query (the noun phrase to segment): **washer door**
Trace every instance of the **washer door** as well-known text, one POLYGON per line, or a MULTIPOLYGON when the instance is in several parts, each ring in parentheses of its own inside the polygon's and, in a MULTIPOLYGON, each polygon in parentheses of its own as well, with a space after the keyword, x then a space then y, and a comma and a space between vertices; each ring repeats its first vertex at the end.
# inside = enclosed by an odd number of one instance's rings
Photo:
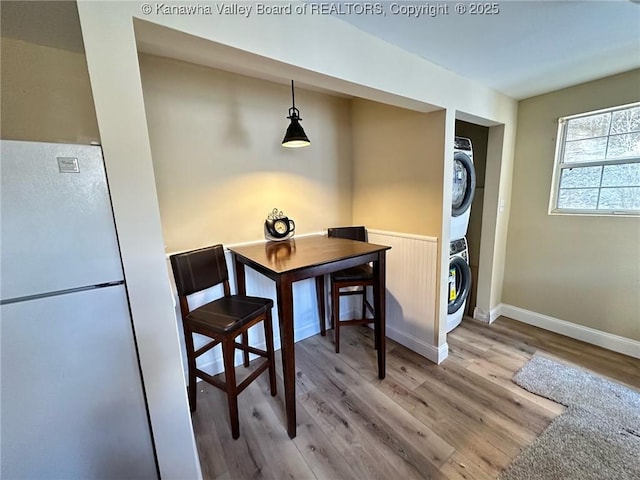
POLYGON ((448 314, 456 313, 464 304, 471 290, 471 271, 469 266, 465 259, 459 256, 455 256, 450 258, 449 274, 448 314))
POLYGON ((476 175, 473 163, 469 156, 463 152, 458 151, 454 155, 453 187, 452 192, 452 216, 456 217, 461 215, 469 209, 473 200, 476 184, 476 175))

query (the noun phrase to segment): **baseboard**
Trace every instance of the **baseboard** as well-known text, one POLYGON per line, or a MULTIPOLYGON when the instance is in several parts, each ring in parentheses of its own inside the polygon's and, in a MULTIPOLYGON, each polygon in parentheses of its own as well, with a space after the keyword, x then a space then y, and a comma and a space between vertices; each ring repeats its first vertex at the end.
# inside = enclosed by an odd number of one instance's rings
POLYGON ((501 314, 512 319, 551 331, 610 350, 636 358, 640 358, 640 342, 613 334, 569 322, 542 314, 506 304, 501 304, 501 314))
MULTIPOLYGON (((448 356, 448 344, 444 344, 439 347, 426 343, 424 341, 413 336, 387 326, 386 331, 387 337, 403 345, 433 362, 440 365, 448 356)), ((313 325, 307 325, 300 329, 295 330, 294 337, 296 342, 317 334, 319 333, 319 326, 315 324, 313 325)), ((224 368, 221 356, 219 359, 198 365, 199 368, 213 375, 223 372, 224 368)), ((236 366, 240 366, 243 362, 242 357, 242 352, 238 351, 236 354, 236 366)), ((274 338, 274 347, 277 352, 281 347, 279 336, 274 338)), ((262 342, 253 346, 260 349, 265 349, 266 345, 262 342)), ((250 360, 257 358, 257 356, 250 354, 250 360)), ((185 371, 185 379, 188 381, 187 375, 185 371)))
POLYGON ((386 331, 387 336, 395 341, 435 363, 439 364, 447 358, 448 354, 448 346, 446 343, 439 347, 426 343, 422 340, 410 335, 390 327, 387 324, 386 331))

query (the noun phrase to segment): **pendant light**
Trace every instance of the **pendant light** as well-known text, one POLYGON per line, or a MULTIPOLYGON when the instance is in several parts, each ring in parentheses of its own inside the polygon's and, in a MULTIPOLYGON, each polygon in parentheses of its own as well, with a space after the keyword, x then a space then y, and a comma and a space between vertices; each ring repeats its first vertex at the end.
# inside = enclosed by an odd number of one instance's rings
POLYGON ((289 110, 289 115, 287 118, 291 120, 291 122, 286 131, 282 144, 283 147, 292 148, 298 148, 310 145, 310 141, 308 138, 299 122, 302 120, 299 115, 299 110, 295 107, 294 84, 294 80, 291 81, 292 97, 292 106, 289 110))

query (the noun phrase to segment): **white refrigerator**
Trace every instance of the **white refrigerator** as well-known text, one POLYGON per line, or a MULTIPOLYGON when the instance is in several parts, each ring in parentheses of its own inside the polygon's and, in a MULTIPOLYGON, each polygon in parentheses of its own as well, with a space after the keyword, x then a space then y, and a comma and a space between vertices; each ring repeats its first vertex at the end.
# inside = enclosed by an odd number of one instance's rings
POLYGON ((1 140, 0 146, 0 292, 0 310, 0 477, 4 479, 140 479, 158 478, 154 450, 110 199, 100 146, 58 144, 1 140))

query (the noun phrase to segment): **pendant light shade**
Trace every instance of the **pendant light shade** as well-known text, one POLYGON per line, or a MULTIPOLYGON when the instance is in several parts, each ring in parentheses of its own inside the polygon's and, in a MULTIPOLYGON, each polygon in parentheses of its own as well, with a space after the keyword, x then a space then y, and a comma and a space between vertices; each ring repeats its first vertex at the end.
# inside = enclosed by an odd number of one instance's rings
POLYGON ((301 119, 299 114, 299 110, 295 107, 294 84, 293 80, 291 81, 292 95, 292 106, 289 110, 289 115, 287 118, 291 121, 286 131, 282 144, 283 147, 292 148, 298 148, 310 145, 310 141, 305 133, 303 128, 300 123, 301 119))

